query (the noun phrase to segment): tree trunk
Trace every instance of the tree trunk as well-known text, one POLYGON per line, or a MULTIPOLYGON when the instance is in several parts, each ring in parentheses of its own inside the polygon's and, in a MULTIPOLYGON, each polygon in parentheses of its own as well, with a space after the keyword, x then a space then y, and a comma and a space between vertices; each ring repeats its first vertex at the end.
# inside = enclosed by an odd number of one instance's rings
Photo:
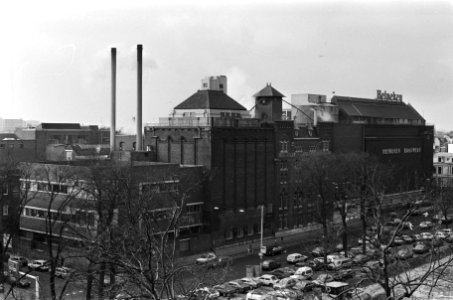
POLYGON ((346 218, 346 216, 342 217, 343 229, 342 238, 343 246, 343 250, 345 254, 345 257, 347 257, 348 253, 348 236, 347 232, 348 228, 346 218))
POLYGON ((103 299, 104 295, 104 280, 106 268, 106 262, 104 261, 103 260, 100 264, 99 282, 98 291, 98 295, 99 299, 103 299))
POLYGON ((93 280, 93 275, 92 262, 90 262, 88 266, 87 277, 86 295, 86 300, 91 300, 91 295, 93 280))

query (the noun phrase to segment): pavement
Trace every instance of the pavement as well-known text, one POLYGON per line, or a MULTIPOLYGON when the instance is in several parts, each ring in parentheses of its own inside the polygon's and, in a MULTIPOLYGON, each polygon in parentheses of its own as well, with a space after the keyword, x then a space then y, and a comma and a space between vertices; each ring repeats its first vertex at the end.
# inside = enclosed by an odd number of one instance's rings
MULTIPOLYGON (((265 237, 263 239, 263 244, 277 244, 285 248, 302 244, 306 241, 311 241, 319 239, 322 230, 322 226, 321 225, 315 226, 276 232, 275 236, 265 237)), ((217 256, 229 256, 236 260, 236 259, 245 257, 254 254, 258 254, 259 252, 261 241, 260 239, 256 239, 234 244, 221 246, 214 249, 217 256)), ((181 257, 177 260, 183 264, 192 264, 201 255, 199 254, 181 257)), ((350 229, 354 228, 360 225, 360 221, 357 217, 347 222, 350 229)))

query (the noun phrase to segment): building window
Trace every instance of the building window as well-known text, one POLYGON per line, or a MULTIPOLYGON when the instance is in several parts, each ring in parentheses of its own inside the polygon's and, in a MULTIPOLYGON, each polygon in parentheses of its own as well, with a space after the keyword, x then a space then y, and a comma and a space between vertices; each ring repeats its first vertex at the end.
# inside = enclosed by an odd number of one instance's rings
POLYGON ((5 149, 5 144, 0 144, 0 149, 5 149))
POLYGON ((438 162, 442 162, 442 160, 440 156, 438 158, 438 162))
POLYGON ((438 174, 442 174, 442 167, 438 167, 438 174))
POLYGON ((119 145, 119 150, 122 151, 124 150, 124 142, 120 142, 119 145))
POLYGON ((231 230, 227 230, 225 233, 225 239, 228 240, 232 240, 233 238, 233 231, 231 230))
POLYGON ((6 204, 4 205, 3 206, 3 216, 8 216, 9 212, 8 211, 8 205, 6 204))
POLYGON ((254 228, 251 226, 249 226, 247 232, 248 236, 252 236, 254 233, 254 228))
POLYGON ((150 145, 146 145, 146 151, 150 152, 151 150, 152 152, 152 146, 150 145))
POLYGON ((237 238, 243 238, 244 236, 244 232, 243 228, 239 228, 237 231, 237 238))
POLYGON ((20 143, 19 146, 19 148, 23 149, 24 148, 24 144, 22 143, 20 143))

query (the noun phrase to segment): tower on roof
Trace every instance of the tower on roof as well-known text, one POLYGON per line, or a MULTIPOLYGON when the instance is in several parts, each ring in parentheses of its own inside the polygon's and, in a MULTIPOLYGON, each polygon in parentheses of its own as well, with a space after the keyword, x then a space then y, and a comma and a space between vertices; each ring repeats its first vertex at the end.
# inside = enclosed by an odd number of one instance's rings
POLYGON ((223 91, 226 95, 227 91, 227 77, 224 75, 221 75, 217 76, 209 76, 202 79, 202 90, 212 90, 223 91))
POLYGON ((264 88, 254 95, 255 99, 255 118, 259 119, 264 122, 274 122, 282 119, 282 98, 285 96, 270 85, 272 84, 268 82, 264 88))

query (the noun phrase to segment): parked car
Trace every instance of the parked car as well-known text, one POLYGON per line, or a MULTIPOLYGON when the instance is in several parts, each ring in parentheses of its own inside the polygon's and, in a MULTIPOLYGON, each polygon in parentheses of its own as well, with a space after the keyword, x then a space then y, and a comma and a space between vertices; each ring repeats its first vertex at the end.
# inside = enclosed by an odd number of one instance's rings
POLYGON ((333 275, 326 273, 322 273, 318 275, 315 280, 311 281, 315 284, 318 285, 325 285, 326 282, 330 282, 335 280, 334 279, 333 275))
POLYGON ((308 260, 308 257, 299 253, 293 253, 288 255, 286 261, 291 264, 295 264, 299 262, 304 262, 308 260))
POLYGON ((373 261, 369 261, 364 264, 364 267, 367 269, 372 269, 370 270, 378 269, 382 266, 381 262, 376 260, 371 260, 373 261))
POLYGON ((414 239, 416 242, 421 241, 423 241, 423 238, 421 234, 414 234, 414 239))
POLYGON ((434 237, 438 239, 446 239, 447 236, 443 231, 439 230, 435 232, 434 237))
POLYGON ((296 270, 294 274, 289 277, 302 280, 310 279, 313 275, 313 269, 310 267, 301 267, 296 270))
POLYGON ((294 278, 288 277, 289 278, 284 278, 279 281, 279 282, 273 285, 274 289, 280 289, 291 288, 295 286, 297 284, 298 280, 294 278))
POLYGON ((236 287, 226 284, 219 284, 221 285, 217 285, 213 286, 213 289, 219 292, 221 296, 230 297, 239 291, 238 290, 236 287))
POLYGON ((355 256, 352 260, 353 264, 360 265, 364 263, 369 260, 370 260, 370 257, 368 255, 364 254, 359 254, 355 256))
POLYGON ((262 282, 255 278, 243 277, 245 278, 238 279, 241 281, 246 284, 247 284, 253 288, 257 288, 261 286, 262 286, 262 282))
POLYGON ((419 226, 421 228, 425 229, 433 227, 434 224, 430 221, 422 221, 419 226))
POLYGON ((45 260, 40 259, 36 260, 32 260, 32 261, 28 263, 28 268, 32 270, 41 271, 47 271, 49 270, 49 266, 47 261, 45 260))
POLYGON ((322 261, 312 260, 310 262, 309 260, 308 266, 313 269, 311 270, 317 271, 325 268, 326 266, 323 260, 322 261))
POLYGON ((234 280, 226 283, 228 285, 230 285, 238 289, 238 292, 243 293, 251 289, 251 286, 239 280, 234 280))
POLYGON ((55 270, 55 276, 58 277, 59 277, 64 279, 69 277, 74 271, 73 269, 66 267, 57 267, 55 270))
POLYGON ((404 243, 404 239, 403 241, 402 237, 398 236, 395 236, 395 237, 392 244, 396 246, 403 245, 404 243))
POLYGON ((429 251, 429 247, 423 242, 418 242, 414 245, 413 250, 413 252, 417 254, 421 254, 426 253, 429 251))
POLYGON ((221 256, 217 257, 213 260, 207 263, 211 268, 223 268, 231 266, 233 263, 233 258, 228 256, 221 256))
POLYGON ((433 221, 434 221, 440 224, 448 224, 452 222, 452 220, 445 217, 445 215, 441 213, 439 213, 437 214, 432 217, 433 221))
POLYGON ((211 253, 206 253, 197 258, 196 261, 197 264, 205 264, 213 261, 216 260, 217 257, 215 253, 209 252, 211 253))
POLYGON ((352 262, 350 258, 336 258, 338 259, 333 259, 331 263, 328 264, 327 268, 330 270, 338 270, 344 268, 349 268, 352 266, 352 262))
POLYGON ((414 238, 409 235, 402 235, 402 238, 405 243, 410 244, 414 243, 415 239, 414 241, 414 238))
POLYGON ((15 261, 19 262, 21 267, 27 266, 28 264, 28 259, 25 257, 17 255, 11 255, 9 258, 9 260, 15 261))
MULTIPOLYGON (((220 297, 220 293, 219 291, 209 287, 203 287, 195 290, 193 293, 194 298, 199 299, 214 299, 220 297)), ((128 299, 130 298, 125 298, 128 299)))
POLYGON ((246 295, 246 300, 262 300, 271 299, 271 295, 270 297, 269 293, 274 290, 273 289, 269 290, 265 290, 261 288, 259 289, 253 290, 248 292, 246 295))
POLYGON ((425 240, 432 240, 434 237, 432 233, 428 232, 422 232, 421 235, 422 239, 425 240))
POLYGON ((408 259, 412 257, 413 257, 413 253, 412 249, 408 247, 404 247, 404 248, 398 250, 397 253, 397 258, 403 260, 408 259))
POLYGON ((277 255, 283 253, 283 247, 276 245, 268 246, 270 245, 262 245, 260 249, 260 253, 266 256, 272 256, 277 255))
POLYGON ((263 285, 268 286, 272 286, 278 282, 280 280, 274 275, 268 274, 264 274, 259 277, 258 280, 262 282, 263 285))
POLYGON ((311 251, 311 255, 314 257, 318 257, 326 255, 324 254, 326 253, 324 248, 322 247, 317 247, 315 248, 311 251))
POLYGON ((340 280, 340 281, 345 279, 352 278, 354 273, 352 269, 343 269, 338 271, 334 273, 333 274, 334 280, 340 280))
POLYGON ((404 223, 403 221, 402 228, 404 229, 413 230, 414 228, 414 227, 413 223, 409 221, 405 221, 404 223))
POLYGON ((279 268, 281 265, 281 263, 273 260, 265 260, 262 264, 262 270, 265 270, 270 271, 279 268))

